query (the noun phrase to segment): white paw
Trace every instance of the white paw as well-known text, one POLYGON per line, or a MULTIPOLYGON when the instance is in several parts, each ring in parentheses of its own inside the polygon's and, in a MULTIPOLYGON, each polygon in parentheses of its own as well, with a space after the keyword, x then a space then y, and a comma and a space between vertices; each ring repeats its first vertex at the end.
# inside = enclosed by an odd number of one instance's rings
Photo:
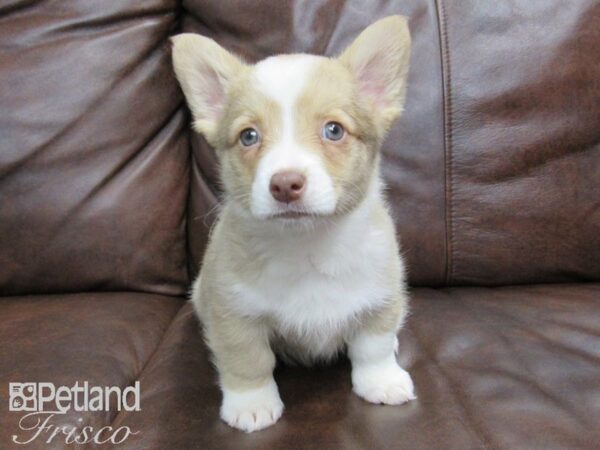
POLYGON ((353 390, 357 395, 370 402, 378 404, 397 405, 407 402, 416 398, 413 383, 409 374, 396 363, 395 359, 373 364, 364 364, 353 368, 352 373, 353 390))
POLYGON ((276 423, 283 413, 284 406, 279 395, 276 383, 272 379, 268 384, 260 388, 238 392, 223 388, 223 401, 220 412, 221 417, 228 425, 246 432, 251 432, 263 429, 276 423))

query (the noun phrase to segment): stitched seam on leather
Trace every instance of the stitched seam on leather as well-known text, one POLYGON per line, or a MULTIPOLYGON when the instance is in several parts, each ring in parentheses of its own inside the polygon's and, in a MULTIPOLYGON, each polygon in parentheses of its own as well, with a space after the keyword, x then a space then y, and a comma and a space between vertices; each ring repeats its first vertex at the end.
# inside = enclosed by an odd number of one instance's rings
MULTIPOLYGON (((182 309, 186 305, 187 301, 183 301, 181 305, 174 314, 165 329, 162 335, 158 341, 156 346, 150 354, 132 381, 125 387, 129 387, 134 385, 140 378, 161 347, 167 335, 171 329, 175 321, 178 317, 182 309)), ((119 417, 123 416, 128 412, 123 409, 115 414, 110 421, 109 426, 114 428, 116 422, 119 417)))
POLYGON ((447 26, 447 13, 443 0, 435 0, 435 4, 437 11, 441 58, 443 104, 444 126, 444 150, 445 182, 445 222, 446 244, 446 284, 451 285, 454 277, 454 212, 452 200, 454 187, 452 165, 453 167, 452 117, 453 119, 452 100, 451 72, 448 35, 447 26))

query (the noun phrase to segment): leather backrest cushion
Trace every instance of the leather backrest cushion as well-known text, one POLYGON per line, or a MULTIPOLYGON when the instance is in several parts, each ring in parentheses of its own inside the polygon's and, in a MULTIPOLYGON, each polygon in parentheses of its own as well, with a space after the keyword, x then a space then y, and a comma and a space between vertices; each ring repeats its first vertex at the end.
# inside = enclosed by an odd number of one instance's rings
MULTIPOLYGON (((600 279, 600 52, 600 8, 595 0, 532 2, 528 0, 485 2, 456 0, 350 1, 320 0, 275 2, 268 0, 234 3, 206 0, 184 0, 183 30, 205 34, 252 62, 280 52, 309 52, 336 56, 368 24, 391 13, 409 15, 413 46, 405 114, 395 125, 383 146, 383 173, 409 273, 409 282, 414 285, 482 285, 600 279)), ((215 216, 218 188, 216 162, 213 152, 200 137, 194 135, 189 237, 192 261, 199 262, 206 242, 206 231, 215 216)))
MULTIPOLYGON (((391 13, 410 16, 413 50, 406 108, 383 146, 383 171, 412 285, 493 284, 600 279, 600 166, 600 106, 597 81, 600 77, 600 12, 594 0, 535 2, 524 0, 485 3, 453 0, 351 1, 222 2, 214 0, 185 0, 182 9, 182 29, 207 35, 252 62, 276 53, 304 51, 328 55, 338 54, 368 24, 391 13)), ((81 1, 51 3, 7 2, 0 10, 0 293, 13 294, 100 289, 132 289, 180 295, 187 288, 186 260, 196 272, 216 210, 218 177, 214 153, 198 135, 188 142, 189 120, 171 70, 167 37, 176 30, 178 2, 153 0, 141 3, 124 0, 98 3, 81 1), (193 164, 188 168, 188 145, 192 146, 193 164), (186 259, 186 227, 190 258, 186 259)))
POLYGON ((594 0, 532 2, 527 0, 491 2, 444 0, 442 4, 447 121, 447 137, 448 281, 454 284, 495 284, 600 280, 600 4, 594 0))
POLYGON ((180 92, 171 70, 168 39, 176 23, 177 2, 158 0, 136 2, 121 0, 98 2, 81 1, 3 2, 0 11, 0 293, 6 294, 93 290, 139 290, 171 294, 185 293, 187 282, 185 236, 189 149, 187 119, 180 92))

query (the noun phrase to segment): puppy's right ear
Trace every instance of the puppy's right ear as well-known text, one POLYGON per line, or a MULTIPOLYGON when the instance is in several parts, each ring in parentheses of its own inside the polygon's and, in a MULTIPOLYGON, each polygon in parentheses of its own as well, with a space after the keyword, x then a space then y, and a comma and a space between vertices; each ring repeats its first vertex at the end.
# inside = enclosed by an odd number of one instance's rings
POLYGON ((213 140, 217 127, 218 122, 222 117, 226 103, 226 98, 229 84, 234 76, 239 73, 245 66, 243 62, 220 46, 213 40, 196 34, 186 33, 171 37, 173 63, 176 76, 181 86, 194 119, 194 128, 205 136, 209 141, 213 140))

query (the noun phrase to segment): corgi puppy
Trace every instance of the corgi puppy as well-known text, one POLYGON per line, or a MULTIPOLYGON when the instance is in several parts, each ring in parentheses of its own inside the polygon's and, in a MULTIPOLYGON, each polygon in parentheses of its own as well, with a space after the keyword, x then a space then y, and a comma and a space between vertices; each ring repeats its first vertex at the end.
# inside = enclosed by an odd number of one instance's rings
POLYGON ((405 17, 390 16, 371 25, 337 58, 300 54, 273 56, 250 66, 210 39, 194 34, 181 34, 172 38, 174 69, 193 116, 193 126, 216 149, 224 192, 221 214, 211 233, 200 274, 193 286, 192 301, 199 317, 218 372, 222 393, 221 418, 231 426, 249 432, 271 426, 282 416, 283 406, 273 374, 277 355, 286 360, 307 364, 333 358, 344 350, 351 361, 353 391, 368 402, 397 405, 415 398, 411 376, 396 363, 397 333, 408 310, 403 266, 393 224, 385 202, 379 166, 379 149, 387 130, 403 109, 410 52, 410 35, 405 17))

